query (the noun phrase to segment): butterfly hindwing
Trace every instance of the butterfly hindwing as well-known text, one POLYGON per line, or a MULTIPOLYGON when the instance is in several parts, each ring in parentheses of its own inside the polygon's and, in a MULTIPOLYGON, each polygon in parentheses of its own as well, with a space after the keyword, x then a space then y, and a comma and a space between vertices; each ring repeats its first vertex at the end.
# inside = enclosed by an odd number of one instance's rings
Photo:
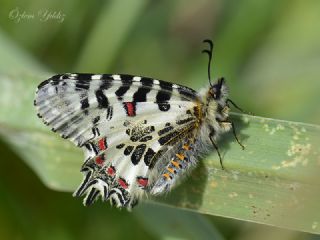
MULTIPOLYGON (((115 132, 111 132, 98 140, 90 141, 84 145, 87 151, 88 161, 84 164, 83 168, 99 168, 92 171, 95 173, 99 172, 100 176, 106 179, 113 179, 108 182, 108 188, 112 187, 121 191, 121 193, 116 191, 116 195, 109 193, 116 203, 121 205, 129 200, 124 193, 128 192, 136 198, 142 194, 143 190, 149 190, 153 184, 154 180, 158 178, 161 173, 157 164, 161 166, 165 164, 163 156, 167 154, 172 155, 169 150, 174 150, 173 146, 175 145, 177 141, 184 137, 194 128, 195 118, 189 121, 185 121, 181 124, 182 120, 191 119, 187 114, 184 119, 179 119, 179 117, 173 114, 169 117, 165 118, 159 114, 149 118, 148 113, 142 116, 146 119, 142 121, 131 121, 125 120, 123 123, 124 128, 115 132), (151 173, 152 179, 149 178, 151 173), (126 199, 121 201, 118 199, 126 199)), ((96 187, 89 184, 96 179, 96 176, 92 175, 91 180, 87 182, 91 188, 96 187)), ((85 193, 89 194, 91 190, 88 188, 85 193)), ((167 162, 171 157, 167 157, 167 162)))

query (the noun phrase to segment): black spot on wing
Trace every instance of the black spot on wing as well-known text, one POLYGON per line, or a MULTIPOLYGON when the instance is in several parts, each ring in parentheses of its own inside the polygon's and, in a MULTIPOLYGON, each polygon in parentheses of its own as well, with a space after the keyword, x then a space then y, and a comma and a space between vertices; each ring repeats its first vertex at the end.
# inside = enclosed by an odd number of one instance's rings
MULTIPOLYGON (((42 82, 38 85, 38 89, 40 89, 44 86, 52 82, 50 81, 52 78, 49 79, 42 82)), ((55 76, 59 76, 58 78, 59 80, 60 75, 57 75, 55 76)))
POLYGON ((85 143, 87 144, 84 144, 85 148, 89 151, 92 151, 92 148, 90 144, 89 143, 85 143))
POLYGON ((160 145, 164 145, 169 142, 180 134, 179 133, 178 131, 173 131, 171 132, 170 133, 166 135, 161 137, 158 141, 160 145))
POLYGON ((133 76, 132 75, 128 75, 124 74, 122 75, 121 76, 121 80, 123 85, 119 87, 117 91, 115 93, 118 97, 120 100, 124 94, 129 90, 132 83, 133 76))
POLYGON ((82 111, 83 110, 89 108, 89 102, 87 97, 85 98, 80 101, 82 111))
POLYGON ((164 128, 158 131, 158 135, 160 136, 174 129, 173 127, 169 125, 170 126, 167 126, 164 128))
POLYGON ((132 151, 134 147, 132 146, 127 146, 124 151, 125 156, 126 155, 130 155, 130 154, 132 151))
MULTIPOLYGON (((76 79, 77 79, 75 85, 75 89, 76 91, 87 90, 90 88, 90 81, 92 74, 87 74, 83 73, 85 74, 77 74, 76 79)), ((70 78, 70 77, 71 76, 67 77, 70 78)))
POLYGON ((93 127, 91 130, 94 137, 100 136, 100 132, 98 128, 97 127, 93 127))
POLYGON ((62 74, 61 76, 60 74, 60 79, 69 79, 70 77, 70 75, 68 74, 62 74))
POLYGON ((93 124, 97 124, 100 120, 100 116, 96 116, 93 120, 92 122, 93 124))
POLYGON ((86 199, 84 203, 85 206, 89 206, 93 204, 94 200, 95 201, 99 194, 99 192, 96 188, 92 188, 89 193, 85 199, 86 199))
POLYGON ((170 100, 172 92, 172 84, 162 81, 160 83, 161 90, 159 90, 156 96, 156 102, 160 111, 168 111, 170 108, 170 104, 167 102, 170 100))
POLYGON ((111 80, 107 80, 109 79, 105 80, 100 80, 102 81, 100 85, 100 89, 103 90, 101 89, 105 90, 109 89, 112 85, 112 84, 111 80))
POLYGON ((134 93, 133 98, 133 102, 146 102, 146 98, 147 94, 151 91, 151 88, 147 88, 142 86, 143 87, 138 88, 138 90, 134 93))
POLYGON ((194 117, 189 117, 189 118, 177 120, 176 123, 176 124, 181 125, 195 120, 194 117))
POLYGON ((113 79, 111 74, 102 74, 101 79, 106 80, 112 80, 113 79))
POLYGON ((199 97, 197 97, 197 92, 190 88, 185 87, 183 86, 179 86, 178 91, 181 95, 183 99, 184 98, 188 99, 193 100, 199 97))
POLYGON ((139 141, 138 140, 140 136, 138 135, 134 135, 130 137, 130 140, 133 142, 139 141))
POLYGON ((151 88, 153 85, 153 79, 145 77, 142 77, 140 81, 143 86, 146 86, 151 88))
POLYGON ((58 74, 53 76, 49 79, 47 80, 59 80, 60 78, 63 74, 58 74))
POLYGON ((133 77, 132 75, 125 74, 121 74, 120 77, 123 83, 128 83, 126 84, 130 83, 131 85, 133 77))
POLYGON ((122 98, 122 97, 130 88, 130 86, 122 86, 120 87, 119 87, 115 93, 116 94, 118 98, 122 98))
POLYGON ((79 80, 83 81, 90 82, 90 80, 93 74, 85 73, 78 73, 77 75, 76 73, 76 78, 79 80))
POLYGON ((75 194, 78 197, 80 197, 87 188, 86 187, 91 177, 92 173, 91 171, 88 171, 85 176, 84 180, 83 181, 78 189, 75 194))
POLYGON ((128 128, 127 130, 126 128, 126 134, 130 136, 131 132, 132 131, 128 128))
POLYGON ((134 93, 133 97, 133 101, 136 102, 146 102, 146 97, 149 92, 150 92, 153 85, 153 80, 150 78, 142 77, 140 81, 140 82, 142 86, 138 88, 138 90, 134 93))
POLYGON ((119 149, 123 148, 123 147, 126 145, 122 143, 122 144, 117 145, 116 148, 119 149))
POLYGON ((108 108, 109 104, 108 98, 104 95, 103 91, 100 89, 101 90, 97 90, 95 93, 98 104, 98 108, 108 108))
POLYGON ((143 137, 138 141, 142 142, 146 142, 151 140, 152 138, 153 137, 149 135, 144 137, 143 137))
POLYGON ((75 90, 77 91, 88 90, 90 86, 86 81, 77 80, 75 84, 75 90))
POLYGON ((154 168, 156 164, 159 159, 159 157, 164 155, 167 151, 169 149, 165 146, 163 146, 162 149, 161 149, 155 153, 155 156, 157 156, 156 158, 152 158, 150 163, 149 164, 149 169, 153 169, 154 168))
POLYGON ((161 103, 157 103, 158 105, 159 110, 162 111, 168 111, 170 108, 170 104, 167 102, 163 102, 161 103))
POLYGON ((169 101, 171 97, 171 92, 163 91, 165 90, 161 90, 159 91, 158 92, 156 98, 156 102, 158 103, 165 102, 169 101))
POLYGON ((130 140, 134 142, 140 141, 141 142, 145 142, 152 139, 152 137, 147 135, 155 131, 155 127, 153 126, 148 126, 143 129, 135 128, 132 129, 130 140))
POLYGON ((149 168, 152 159, 156 153, 152 148, 148 148, 148 149, 144 156, 144 161, 147 167, 148 166, 149 168))
POLYGON ((98 147, 94 144, 91 142, 87 143, 90 144, 93 151, 94 151, 95 155, 98 155, 99 151, 98 147))
POLYGON ((106 118, 107 120, 111 120, 113 115, 113 106, 109 106, 107 109, 107 113, 106 118))
POLYGON ((160 81, 160 86, 161 90, 159 90, 156 97, 156 101, 157 103, 162 102, 166 102, 170 100, 172 92, 172 84, 168 82, 162 81, 160 81))
POLYGON ((155 127, 153 126, 148 126, 145 131, 149 134, 150 133, 155 131, 155 127))
POLYGON ((168 91, 172 91, 172 83, 160 80, 159 82, 161 83, 159 84, 162 90, 163 89, 168 91))
POLYGON ((131 162, 135 165, 137 165, 141 159, 146 149, 146 144, 141 144, 137 146, 131 156, 131 162))

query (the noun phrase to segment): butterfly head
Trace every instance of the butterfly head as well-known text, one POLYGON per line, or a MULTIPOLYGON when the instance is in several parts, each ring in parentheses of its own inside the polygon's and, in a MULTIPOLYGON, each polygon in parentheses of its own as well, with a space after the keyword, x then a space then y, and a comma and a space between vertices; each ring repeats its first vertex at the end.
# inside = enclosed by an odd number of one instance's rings
POLYGON ((210 98, 217 102, 221 102, 221 103, 226 101, 227 99, 228 92, 227 87, 225 83, 225 82, 224 78, 219 78, 217 82, 216 83, 211 85, 209 91, 209 98, 210 98))

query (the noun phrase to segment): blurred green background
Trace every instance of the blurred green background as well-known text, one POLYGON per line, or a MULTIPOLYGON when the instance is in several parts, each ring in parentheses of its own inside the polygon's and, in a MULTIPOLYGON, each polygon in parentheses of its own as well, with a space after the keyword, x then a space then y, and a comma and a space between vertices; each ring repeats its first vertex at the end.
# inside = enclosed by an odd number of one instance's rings
MULTIPOLYGON (((185 0, 169 1, 123 0, 115 1, 45 1, 41 0, 23 1, 0 0, 0 75, 13 76, 28 74, 38 74, 47 78, 53 73, 64 72, 83 72, 124 73, 147 76, 183 84, 196 89, 207 85, 207 56, 201 54, 203 39, 210 38, 215 44, 213 66, 214 77, 224 76, 230 88, 231 98, 245 109, 260 116, 319 124, 320 58, 320 0, 284 0, 280 1, 270 0, 189 1, 185 0)), ((177 238, 204 239, 211 234, 217 239, 320 239, 317 236, 219 217, 207 216, 159 206, 144 205, 133 213, 118 210, 100 202, 89 208, 82 207, 81 201, 72 198, 70 193, 57 192, 47 189, 16 154, 14 149, 8 147, 3 141, 0 145, 1 156, 0 177, 0 239, 170 239, 177 238), (180 220, 166 218, 165 213, 197 219, 208 234, 185 234, 189 231, 196 231, 197 226, 190 226, 180 220)), ((0 89, 2 103, 7 89, 0 89)), ((24 89, 18 89, 16 97, 23 93, 24 89)), ((11 104, 10 99, 5 99, 7 104, 11 104)), ((34 82, 33 90, 39 82, 34 82)))

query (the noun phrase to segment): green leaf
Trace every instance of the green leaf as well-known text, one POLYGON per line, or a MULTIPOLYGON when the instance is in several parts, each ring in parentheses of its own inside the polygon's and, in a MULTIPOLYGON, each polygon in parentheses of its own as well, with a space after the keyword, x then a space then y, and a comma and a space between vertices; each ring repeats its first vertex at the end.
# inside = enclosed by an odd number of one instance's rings
POLYGON ((30 57, 30 55, 14 44, 7 35, 3 32, 0 27, 0 48, 2 57, 0 59, 0 73, 7 73, 14 74, 18 72, 21 74, 23 72, 24 74, 34 72, 40 73, 44 72, 45 67, 30 57))
POLYGON ((195 213, 188 211, 178 210, 180 209, 164 206, 157 204, 141 204, 133 211, 137 215, 137 219, 143 223, 148 231, 152 233, 159 238, 168 239, 209 239, 222 240, 223 238, 220 234, 205 216, 200 214, 195 213))
POLYGON ((142 0, 138 1, 111 1, 106 3, 88 39, 83 49, 76 67, 76 71, 98 72, 110 66, 114 59, 121 45, 125 40, 138 17, 141 12, 147 4, 147 0, 142 0), (115 27, 114 20, 117 19, 117 24, 115 27))
MULTIPOLYGON (((223 136, 219 144, 226 170, 221 170, 217 154, 213 153, 200 161, 197 167, 183 184, 164 197, 152 198, 152 201, 187 209, 203 213, 250 221, 315 233, 319 233, 320 213, 315 210, 320 199, 319 194, 319 180, 318 175, 320 164, 319 144, 320 127, 318 126, 239 114, 231 114, 241 141, 247 148, 243 151, 234 139, 232 133, 223 136)), ((14 82, 15 89, 24 89, 25 84, 29 86, 21 98, 15 98, 15 91, 8 91, 6 96, 0 99, 0 134, 37 174, 46 186, 56 190, 72 191, 76 188, 82 177, 79 170, 83 161, 81 150, 54 134, 40 122, 32 106, 33 92, 41 77, 30 76, 21 78, 1 75, 0 88, 4 88, 14 82), (12 106, 7 99, 14 99, 15 111, 12 111, 12 106)))

